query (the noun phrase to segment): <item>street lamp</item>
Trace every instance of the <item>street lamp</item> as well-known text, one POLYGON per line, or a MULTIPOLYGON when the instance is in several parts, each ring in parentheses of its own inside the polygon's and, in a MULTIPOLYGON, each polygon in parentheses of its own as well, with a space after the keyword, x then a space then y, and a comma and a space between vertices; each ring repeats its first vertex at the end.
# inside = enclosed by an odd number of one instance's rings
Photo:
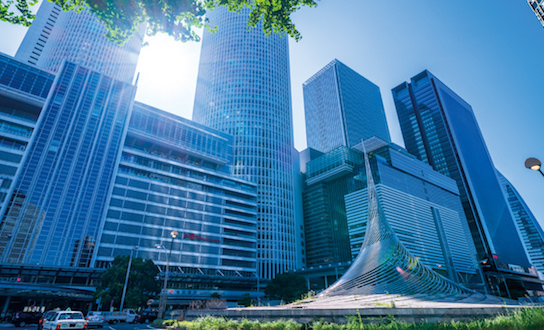
POLYGON ((166 298, 167 290, 167 283, 168 279, 170 262, 172 249, 173 247, 174 239, 178 236, 178 232, 174 230, 174 231, 170 232, 171 240, 170 249, 168 254, 165 274, 162 292, 161 293, 159 305, 159 313, 158 317, 161 319, 163 318, 166 305, 166 301, 167 297, 166 298))
POLYGON ((536 158, 530 157, 531 158, 527 158, 525 162, 525 167, 532 170, 540 172, 543 177, 544 175, 544 174, 541 169, 541 165, 542 165, 540 160, 536 158))
POLYGON ((127 269, 125 281, 122 296, 120 306, 120 311, 124 310, 123 309, 126 293, 129 277, 131 267, 132 257, 132 252, 138 249, 138 246, 136 246, 131 249, 130 254, 129 261, 127 269))

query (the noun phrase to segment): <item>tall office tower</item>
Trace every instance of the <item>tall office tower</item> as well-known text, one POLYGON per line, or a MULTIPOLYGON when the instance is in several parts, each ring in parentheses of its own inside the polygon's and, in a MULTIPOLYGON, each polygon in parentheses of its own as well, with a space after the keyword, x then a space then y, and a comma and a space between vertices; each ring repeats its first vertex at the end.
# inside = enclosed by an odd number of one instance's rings
POLYGON ((298 224, 295 217, 293 139, 288 42, 287 37, 274 34, 266 37, 260 27, 247 30, 248 10, 243 10, 238 15, 221 8, 209 13, 210 24, 220 26, 216 33, 204 32, 194 107, 193 120, 234 136, 234 159, 233 174, 257 184, 258 196, 257 201, 259 275, 268 280, 278 274, 297 267, 301 262, 297 249, 300 237, 297 233, 298 224))
POLYGON ((352 259, 344 199, 344 195, 363 188, 365 184, 357 174, 360 173, 363 162, 362 154, 343 146, 341 146, 331 151, 314 158, 306 164, 306 177, 303 195, 305 237, 306 243, 306 258, 308 267, 351 261, 352 259))
POLYGON ((66 61, 58 74, 37 123, 12 189, 12 196, 1 218, 0 237, 0 263, 39 264, 62 266, 89 267, 102 220, 112 180, 135 91, 135 87, 66 61))
POLYGON ((0 53, 0 155, 0 210, 1 215, 5 209, 17 170, 21 164, 25 151, 28 146, 42 107, 53 82, 54 76, 50 74, 26 65, 0 53))
POLYGON ((539 272, 544 273, 544 232, 537 220, 520 195, 513 185, 497 170, 500 182, 515 220, 516 225, 521 235, 521 238, 531 262, 539 272))
POLYGON ((106 267, 117 255, 129 255, 135 246, 134 256, 150 259, 164 271, 169 259, 170 265, 169 283, 177 289, 169 295, 169 299, 188 301, 195 299, 208 299, 213 292, 221 291, 222 299, 241 300, 243 295, 257 286, 256 267, 256 185, 234 177, 230 172, 233 137, 152 107, 136 102, 128 129, 103 229, 98 239, 95 258, 97 267, 106 267), (171 240, 171 231, 178 231, 177 239, 171 240))
MULTIPOLYGON (((436 272, 455 281, 474 288, 482 288, 483 284, 477 270, 476 251, 471 238, 455 181, 437 172, 399 146, 374 139, 364 141, 368 153, 380 206, 396 235, 410 253, 436 272)), ((366 188, 345 195, 346 213, 352 254, 354 258, 359 254, 366 230, 368 211, 368 193, 366 188)), ((353 147, 354 150, 363 151, 360 144, 353 147)))
POLYGON ((308 147, 323 152, 328 152, 340 146, 350 147, 375 135, 385 141, 390 141, 390 137, 379 87, 368 80, 341 62, 335 59, 306 81, 303 85, 307 143, 308 147))
POLYGON ((123 46, 119 46, 112 43, 104 36, 106 30, 103 25, 94 15, 87 11, 78 12, 65 12, 57 5, 48 1, 43 1, 37 13, 36 18, 26 34, 17 52, 15 57, 25 63, 35 65, 39 68, 55 73, 59 70, 65 60, 72 62, 122 81, 132 83, 140 50, 142 44, 143 28, 123 46))
POLYGON ((544 26, 544 0, 528 0, 528 2, 531 8, 543 26, 544 26))
MULTIPOLYGON (((428 163, 437 171, 455 180, 458 186, 465 213, 479 257, 488 272, 488 287, 492 289, 516 280, 516 276, 505 280, 496 271, 524 273, 530 265, 499 183, 494 167, 472 109, 468 104, 428 71, 424 71, 411 79, 411 83, 403 83, 393 89, 393 94, 402 132, 407 150, 421 160, 428 163)), ((502 292, 509 292, 507 287, 502 292)))
MULTIPOLYGON (((369 155, 381 207, 398 237, 408 250, 431 268, 454 281, 468 283, 475 287, 481 286, 481 279, 476 272, 477 267, 475 251, 459 197, 459 193, 455 181, 435 171, 429 166, 398 146, 374 137, 364 141, 369 155)), ((367 179, 365 174, 364 155, 359 144, 351 148, 343 146, 313 159, 307 163, 306 186, 304 197, 306 250, 308 266, 321 266, 349 261, 356 258, 361 248, 366 230, 368 211, 367 179)))

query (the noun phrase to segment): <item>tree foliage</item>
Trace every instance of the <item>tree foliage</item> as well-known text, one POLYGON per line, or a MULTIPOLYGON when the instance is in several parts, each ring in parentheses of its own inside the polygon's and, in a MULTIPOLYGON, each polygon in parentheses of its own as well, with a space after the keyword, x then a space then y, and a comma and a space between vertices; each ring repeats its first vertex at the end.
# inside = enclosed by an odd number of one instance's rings
MULTIPOLYGON (((147 23, 147 35, 153 35, 159 32, 164 32, 172 36, 177 40, 186 41, 192 40, 197 41, 201 38, 196 34, 195 28, 206 27, 212 31, 215 27, 208 26, 205 16, 206 10, 210 10, 220 7, 225 7, 232 11, 238 11, 244 8, 250 8, 249 27, 256 27, 261 21, 263 30, 268 35, 274 32, 284 32, 298 41, 302 37, 291 20, 291 14, 305 6, 316 6, 316 0, 129 0, 48 0, 57 4, 65 11, 71 10, 78 11, 88 8, 104 23, 107 30, 107 36, 111 41, 122 44, 130 38, 140 27, 143 23, 147 23)), ((38 0, 0 0, 0 20, 22 25, 29 26, 34 18, 30 8, 37 4, 38 0)))
POLYGON ((308 291, 306 281, 302 276, 290 273, 278 274, 265 288, 265 293, 269 298, 274 299, 280 299, 288 303, 296 300, 301 298, 308 291))
MULTIPOLYGON (((157 278, 159 271, 153 262, 148 259, 144 260, 141 258, 133 258, 126 293, 124 306, 134 308, 144 306, 148 300, 157 296, 160 291, 160 283, 157 278)), ((109 307, 110 302, 113 300, 113 306, 119 306, 121 299, 129 260, 129 256, 118 256, 113 260, 112 265, 100 278, 100 283, 94 298, 100 298, 102 303, 105 307, 109 307)))
POLYGON ((249 307, 255 304, 249 293, 245 293, 244 295, 243 293, 242 299, 238 301, 238 304, 243 306, 245 307, 249 307))

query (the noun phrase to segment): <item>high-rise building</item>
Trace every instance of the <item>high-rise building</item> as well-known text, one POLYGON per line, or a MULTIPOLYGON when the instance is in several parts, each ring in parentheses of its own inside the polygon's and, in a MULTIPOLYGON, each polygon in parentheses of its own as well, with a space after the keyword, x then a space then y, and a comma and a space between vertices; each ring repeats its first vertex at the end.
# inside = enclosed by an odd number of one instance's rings
POLYGON ((130 83, 132 83, 142 42, 143 32, 143 27, 128 41, 122 47, 111 43, 105 36, 106 30, 103 24, 97 19, 95 15, 86 10, 78 13, 71 11, 65 12, 57 5, 48 1, 43 1, 36 15, 36 19, 27 32, 16 54, 15 58, 24 62, 53 73, 57 73, 65 60, 78 64, 90 69, 107 75, 115 79, 130 83))
POLYGON ((0 53, 0 153, 3 157, 0 157, 0 215, 6 206, 7 197, 10 193, 17 170, 20 166, 24 155, 29 143, 41 110, 53 82, 54 76, 50 74, 16 61, 0 53))
POLYGON ((544 27, 544 0, 528 0, 528 3, 540 22, 544 27))
MULTIPOLYGON (((365 146, 370 155, 370 162, 381 207, 399 239, 410 252, 431 268, 454 281, 469 284, 475 288, 482 287, 481 278, 477 272, 476 254, 461 204, 457 187, 455 181, 435 171, 427 164, 417 159, 398 146, 374 137, 365 141, 365 146)), ((304 197, 307 266, 316 269, 315 275, 322 271, 315 266, 339 265, 356 258, 361 248, 366 231, 368 211, 368 196, 365 163, 361 143, 351 148, 343 146, 313 159, 307 163, 306 182, 304 197)), ((314 276, 310 270, 306 270, 306 277, 314 276)), ((310 284, 314 283, 316 279, 310 279, 310 284)), ((328 278, 326 283, 332 283, 328 278)))
POLYGON ((338 148, 314 158, 306 164, 306 177, 303 195, 305 237, 306 243, 306 263, 307 267, 338 263, 352 260, 344 197, 347 194, 363 188, 364 184, 359 175, 363 162, 362 154, 343 145, 338 148))
POLYGON ((240 300, 248 291, 253 298, 259 297, 256 256, 257 233, 256 214, 256 184, 232 176, 233 137, 227 134, 134 101, 134 87, 68 62, 57 77, 0 53, 0 191, 3 202, 0 217, 0 277, 20 279, 0 295, 0 303, 20 305, 28 300, 30 288, 37 288, 33 295, 50 307, 53 299, 65 294, 76 300, 88 303, 92 298, 91 288, 102 272, 117 255, 130 255, 151 259, 164 271, 170 248, 170 232, 174 230, 179 233, 172 247, 168 296, 179 304, 187 304, 196 299, 208 299, 214 291, 230 301, 240 300), (63 287, 71 283, 84 289, 67 290, 63 287))
POLYGON ((544 274, 544 231, 531 211, 528 207, 519 193, 511 183, 497 170, 500 182, 515 220, 516 225, 521 235, 522 241, 525 247, 530 260, 534 267, 540 272, 544 274))
POLYGON ((424 71, 412 78, 410 83, 403 83, 393 89, 393 95, 406 147, 409 152, 430 165, 437 171, 455 180, 457 184, 465 213, 477 251, 478 256, 488 275, 488 288, 502 287, 501 291, 507 296, 509 283, 515 287, 515 277, 504 279, 496 275, 497 271, 512 272, 524 275, 528 274, 529 262, 508 206, 501 189, 497 175, 471 106, 428 71, 424 71))
POLYGON ((10 200, 2 216, 2 225, 0 231, 0 254, 2 263, 41 264, 60 266, 90 266, 94 245, 99 232, 101 221, 106 205, 111 180, 113 176, 135 91, 135 87, 89 70, 80 66, 67 62, 60 70, 35 127, 32 138, 19 169, 10 200))
POLYGON ((258 253, 259 273, 262 278, 269 279, 301 264, 301 255, 297 251, 300 240, 300 227, 295 216, 293 138, 288 43, 287 37, 274 34, 267 37, 259 27, 248 30, 247 23, 249 10, 245 9, 238 13, 228 12, 224 7, 209 13, 210 24, 220 26, 216 34, 204 31, 193 115, 195 121, 234 136, 234 152, 233 174, 257 184, 257 199, 258 253))
MULTIPOLYGON (((481 288, 483 284, 477 270, 476 252, 459 197, 459 192, 455 181, 439 173, 395 144, 388 144, 382 141, 382 146, 376 143, 371 147, 368 139, 366 145, 380 206, 396 235, 410 253, 436 272, 456 282, 476 288, 481 288)), ((368 193, 366 188, 345 195, 346 213, 352 254, 354 258, 359 254, 366 229, 368 210, 368 193)), ((353 148, 363 150, 358 145, 353 148)))
POLYGON ((390 141, 390 137, 380 92, 379 87, 368 80, 341 62, 335 59, 306 81, 303 85, 307 143, 308 147, 323 152, 328 152, 340 146, 350 147, 370 137, 375 136, 386 141, 390 141))
POLYGON ((113 187, 111 198, 98 242, 95 260, 96 267, 106 267, 117 255, 129 255, 133 247, 138 247, 133 256, 151 260, 164 271, 170 259, 170 287, 178 289, 173 295, 175 299, 192 300, 196 296, 205 299, 219 290, 225 300, 238 291, 236 299, 241 299, 243 294, 256 286, 256 185, 234 177, 230 173, 232 157, 232 136, 217 131, 180 117, 140 103, 135 102, 113 187), (178 231, 178 238, 171 240, 170 231, 178 231))

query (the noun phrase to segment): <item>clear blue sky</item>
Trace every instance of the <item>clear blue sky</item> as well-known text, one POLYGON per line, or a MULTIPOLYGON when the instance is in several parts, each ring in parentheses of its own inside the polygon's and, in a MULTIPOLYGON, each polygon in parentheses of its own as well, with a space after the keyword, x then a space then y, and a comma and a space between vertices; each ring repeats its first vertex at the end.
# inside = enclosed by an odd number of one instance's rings
MULTIPOLYGON (((317 8, 307 8, 294 15, 294 21, 304 37, 300 42, 290 42, 295 143, 298 150, 306 147, 302 95, 302 83, 332 59, 337 58, 376 84, 380 86, 392 138, 395 143, 404 145, 391 95, 391 89, 424 69, 428 69, 472 106, 495 165, 517 188, 540 222, 544 223, 544 177, 523 167, 524 160, 531 156, 544 160, 544 40, 544 30, 525 0, 464 0, 448 1, 426 0, 320 0, 317 8)), ((199 44, 179 44, 162 36, 149 40, 150 46, 142 50, 137 100, 191 118, 199 52, 199 44)), ((13 56, 25 30, 0 23, 0 51, 13 56)))

